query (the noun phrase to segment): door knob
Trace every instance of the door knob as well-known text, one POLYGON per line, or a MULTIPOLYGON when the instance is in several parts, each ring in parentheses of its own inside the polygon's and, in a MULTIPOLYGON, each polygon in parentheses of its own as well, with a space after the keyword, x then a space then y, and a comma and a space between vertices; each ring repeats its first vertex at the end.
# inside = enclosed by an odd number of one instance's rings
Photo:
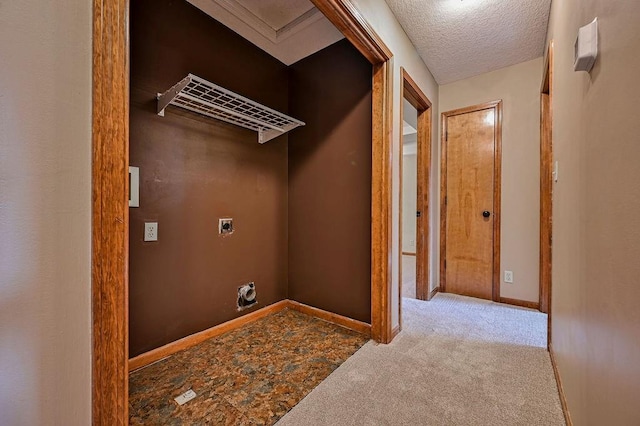
POLYGON ((482 212, 482 216, 485 218, 486 218, 490 217, 491 213, 488 211, 486 210, 482 212))

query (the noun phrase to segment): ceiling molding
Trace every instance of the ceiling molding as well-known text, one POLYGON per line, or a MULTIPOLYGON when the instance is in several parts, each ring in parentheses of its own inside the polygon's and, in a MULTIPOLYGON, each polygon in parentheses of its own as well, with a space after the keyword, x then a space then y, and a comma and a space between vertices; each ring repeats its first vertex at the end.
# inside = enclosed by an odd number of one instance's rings
MULTIPOLYGON (((187 0, 188 2, 269 54, 285 64, 290 65, 321 50, 345 37, 337 30, 321 12, 309 2, 309 8, 304 12, 279 28, 273 28, 282 24, 272 25, 246 7, 238 0, 187 0)), ((282 8, 287 7, 287 0, 282 0, 282 8)), ((278 7, 277 4, 271 7, 278 7)))
POLYGON ((248 25, 265 37, 275 43, 277 42, 277 35, 275 30, 269 25, 257 16, 235 0, 211 0, 244 23, 248 25))
POLYGON ((211 0, 233 15, 245 24, 251 27, 272 42, 276 44, 323 18, 322 14, 315 6, 281 28, 275 29, 261 18, 245 7, 236 0, 211 0))
POLYGON ((306 12, 302 15, 280 29, 276 30, 276 42, 283 40, 295 34, 314 23, 324 18, 324 15, 314 6, 313 8, 306 12))

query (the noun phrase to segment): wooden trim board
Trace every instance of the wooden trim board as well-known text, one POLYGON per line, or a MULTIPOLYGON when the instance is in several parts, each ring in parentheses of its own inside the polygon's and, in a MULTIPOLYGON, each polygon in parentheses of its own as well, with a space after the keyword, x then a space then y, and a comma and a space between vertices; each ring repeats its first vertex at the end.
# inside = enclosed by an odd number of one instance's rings
POLYGON ((550 40, 545 60, 541 91, 540 160, 540 249, 539 272, 540 279, 539 292, 539 302, 541 311, 548 314, 547 321, 547 337, 548 347, 551 348, 552 338, 552 266, 553 206, 553 182, 552 178, 553 148, 553 78, 554 56, 554 41, 550 40))
POLYGON ((539 303, 537 302, 528 301, 517 299, 515 299, 500 297, 499 302, 505 304, 528 308, 532 309, 539 310, 539 303))
POLYGON ((501 186, 502 164, 502 99, 449 111, 441 113, 441 180, 440 205, 440 291, 446 292, 446 222, 447 212, 446 208, 447 186, 447 151, 446 147, 447 117, 488 109, 495 109, 495 126, 494 177, 493 212, 494 217, 493 228, 493 264, 492 301, 500 302, 500 265, 501 243, 501 186))
POLYGON ((539 294, 540 310, 545 313, 549 312, 550 297, 549 297, 552 267, 552 198, 553 184, 552 171, 553 167, 552 140, 552 113, 551 108, 552 102, 552 90, 553 44, 551 40, 545 60, 543 80, 541 89, 540 108, 540 227, 539 294))
POLYGON ((392 79, 392 65, 390 60, 373 66, 373 129, 372 152, 372 196, 371 277, 371 312, 372 338, 381 343, 388 343, 391 339, 391 258, 392 251, 391 244, 391 214, 392 200, 391 185, 392 181, 391 156, 391 137, 392 99, 391 95, 392 79))
POLYGON ((196 345, 210 338, 215 337, 253 322, 264 317, 282 310, 288 307, 288 300, 283 300, 221 324, 183 338, 139 355, 129 360, 129 367, 130 371, 140 368, 147 365, 178 352, 196 345))
POLYGON ((92 261, 91 275, 92 295, 92 425, 128 425, 128 241, 129 237, 128 220, 129 75, 128 0, 93 0, 92 135, 92 261))
POLYGON ((495 124, 496 128, 496 141, 494 157, 494 203, 493 207, 494 219, 494 254, 493 258, 494 262, 493 271, 494 275, 493 280, 493 296, 494 300, 500 297, 501 253, 501 205, 502 167, 502 122, 503 118, 502 107, 502 100, 495 101, 496 120, 495 124))
POLYGON ((428 295, 427 300, 431 300, 439 291, 440 289, 439 285, 438 287, 436 287, 432 290, 430 291, 428 295))
POLYGON ((573 426, 573 423, 570 414, 567 402, 557 364, 555 356, 553 349, 551 345, 549 345, 549 353, 558 391, 565 422, 567 426, 573 426))
POLYGON ((401 66, 401 71, 403 82, 403 95, 409 102, 413 106, 420 111, 425 111, 433 105, 426 95, 415 81, 405 69, 401 66))
POLYGON ((283 300, 273 304, 197 333, 191 335, 139 355, 129 360, 129 370, 133 371, 153 363, 212 338, 242 327, 270 315, 286 309, 294 310, 319 319, 357 332, 370 337, 371 333, 371 326, 363 322, 290 300, 283 300))
MULTIPOLYGON (((432 147, 431 143, 432 123, 431 119, 432 111, 430 105, 427 109, 418 109, 417 175, 417 209, 422 213, 418 220, 416 231, 416 255, 417 259, 416 270, 416 282, 417 298, 421 300, 426 300, 431 283, 430 276, 430 254, 429 245, 431 232, 430 227, 431 210, 430 203, 431 161, 431 151, 432 147)), ((430 102, 425 95, 423 102, 430 104, 430 102)))
POLYGON ((357 332, 370 337, 371 335, 371 325, 360 321, 314 307, 291 300, 287 300, 287 308, 294 310, 343 327, 357 332))
POLYGON ((411 256, 416 256, 416 253, 414 252, 402 252, 402 255, 411 256))
POLYGON ((391 332, 392 338, 392 339, 396 337, 399 333, 401 329, 400 324, 397 324, 392 330, 392 334, 391 332))
MULTIPOLYGON (((397 328, 399 332, 402 327, 402 306, 403 284, 403 245, 403 219, 404 211, 403 207, 404 199, 403 195, 404 185, 404 179, 403 175, 404 171, 404 137, 403 132, 400 132, 400 144, 399 167, 399 195, 398 200, 399 204, 398 225, 398 235, 399 233, 398 246, 399 251, 398 260, 398 314, 398 324, 391 332, 390 341, 396 336, 393 331, 397 328)), ((401 99, 400 104, 400 114, 401 123, 404 119, 404 103, 401 99)), ((413 297, 417 297, 417 288, 416 293, 413 297)), ((401 80, 401 86, 404 85, 401 80)), ((403 91, 401 87, 401 92, 403 91)))
POLYGON ((368 60, 373 64, 381 63, 389 60, 393 55, 391 51, 385 44, 354 4, 349 0, 311 0, 315 7, 321 11, 327 18, 352 44, 368 60))

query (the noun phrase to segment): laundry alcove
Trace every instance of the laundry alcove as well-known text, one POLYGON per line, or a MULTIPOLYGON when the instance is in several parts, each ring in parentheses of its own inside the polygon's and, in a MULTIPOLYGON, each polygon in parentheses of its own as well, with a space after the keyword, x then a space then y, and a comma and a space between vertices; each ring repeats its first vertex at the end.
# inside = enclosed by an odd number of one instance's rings
POLYGON ((130 209, 129 320, 130 358, 134 357, 270 305, 288 299, 366 323, 371 323, 371 96, 372 66, 347 40, 341 40, 287 66, 187 2, 175 0, 139 0, 131 3, 130 164, 139 168, 139 207, 130 209), (164 108, 164 116, 158 116, 158 97, 190 74, 294 119, 295 126, 278 136, 267 130, 269 140, 261 145, 255 131, 172 105, 164 108), (258 305, 238 312, 236 299, 238 287, 255 282, 258 305), (144 241, 144 222, 158 222, 158 241, 144 241), (219 218, 233 218, 234 233, 223 236, 218 233, 219 218))

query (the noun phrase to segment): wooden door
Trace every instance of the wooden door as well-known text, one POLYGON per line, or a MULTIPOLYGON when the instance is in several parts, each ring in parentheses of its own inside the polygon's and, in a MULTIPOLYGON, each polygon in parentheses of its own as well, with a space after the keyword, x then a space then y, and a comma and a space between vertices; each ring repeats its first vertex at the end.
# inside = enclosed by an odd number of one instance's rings
POLYGON ((499 234, 495 233, 499 225, 499 173, 495 173, 499 168, 499 104, 492 103, 489 107, 485 105, 465 109, 443 114, 443 128, 446 135, 443 142, 444 246, 444 291, 469 296, 498 301, 499 294, 496 290, 499 264, 496 268, 497 249, 499 245, 499 234))

